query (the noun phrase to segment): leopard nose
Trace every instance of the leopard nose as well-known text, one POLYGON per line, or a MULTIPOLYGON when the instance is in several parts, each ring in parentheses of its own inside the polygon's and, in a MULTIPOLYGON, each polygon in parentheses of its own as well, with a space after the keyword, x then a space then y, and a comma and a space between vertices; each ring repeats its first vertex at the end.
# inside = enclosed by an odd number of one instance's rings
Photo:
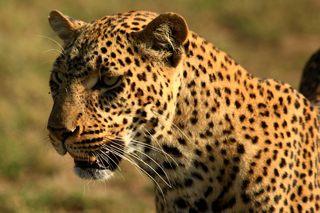
POLYGON ((57 128, 48 126, 47 128, 49 131, 51 136, 52 136, 59 141, 63 142, 64 141, 69 137, 79 134, 79 131, 80 129, 78 125, 75 129, 69 130, 71 129, 61 128, 57 128))

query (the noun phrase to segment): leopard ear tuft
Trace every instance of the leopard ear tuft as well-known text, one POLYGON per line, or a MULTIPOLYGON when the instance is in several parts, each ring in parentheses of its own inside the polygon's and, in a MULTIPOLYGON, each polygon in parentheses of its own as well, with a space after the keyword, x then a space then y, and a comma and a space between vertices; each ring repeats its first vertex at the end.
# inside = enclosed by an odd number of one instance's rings
POLYGON ((50 12, 48 19, 51 27, 64 42, 65 40, 65 42, 73 38, 75 35, 76 30, 83 26, 86 23, 84 22, 79 20, 75 20, 65 15, 59 11, 55 10, 54 10, 50 12))
POLYGON ((177 66, 177 65, 181 58, 182 50, 182 46, 187 38, 188 34, 188 28, 184 18, 177 14, 173 13, 165 13, 160 15, 150 22, 142 31, 133 33, 134 39, 135 37, 138 42, 142 43, 149 48, 161 52, 167 52, 169 56, 166 60, 170 62, 172 66, 177 66))

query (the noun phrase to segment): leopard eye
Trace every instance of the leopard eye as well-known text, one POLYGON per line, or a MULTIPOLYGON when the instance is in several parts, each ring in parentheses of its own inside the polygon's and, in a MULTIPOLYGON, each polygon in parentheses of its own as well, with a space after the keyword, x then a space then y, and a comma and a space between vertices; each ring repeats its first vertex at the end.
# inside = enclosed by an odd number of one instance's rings
POLYGON ((57 92, 63 81, 63 77, 64 78, 61 72, 55 71, 54 70, 51 74, 50 81, 49 80, 50 91, 50 95, 51 93, 52 97, 55 97, 57 93, 57 92))
POLYGON ((87 81, 86 83, 87 87, 87 88, 91 89, 92 88, 96 85, 98 81, 98 77, 96 76, 91 76, 87 81))
POLYGON ((63 80, 64 77, 62 73, 58 71, 56 71, 52 73, 52 79, 58 83, 61 84, 63 80))
POLYGON ((104 75, 106 76, 102 76, 101 79, 102 87, 106 88, 107 89, 112 89, 120 85, 121 81, 121 76, 110 76, 104 75))

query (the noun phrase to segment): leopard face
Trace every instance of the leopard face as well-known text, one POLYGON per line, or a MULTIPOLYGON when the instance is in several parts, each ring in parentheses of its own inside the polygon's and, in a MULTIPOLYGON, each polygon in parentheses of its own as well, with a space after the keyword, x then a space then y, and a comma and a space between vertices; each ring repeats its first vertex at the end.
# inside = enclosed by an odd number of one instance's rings
POLYGON ((52 26, 64 41, 65 48, 54 64, 50 79, 50 88, 54 103, 48 123, 51 142, 59 154, 69 153, 74 159, 76 173, 83 178, 96 179, 104 179, 109 177, 123 158, 140 158, 135 154, 141 152, 148 146, 144 142, 150 140, 150 135, 160 135, 169 128, 172 121, 179 84, 181 49, 181 44, 186 37, 187 29, 183 19, 175 14, 166 14, 156 19, 142 30, 151 18, 155 18, 155 14, 151 13, 144 14, 130 13, 117 16, 105 17, 90 24, 78 21, 74 21, 54 10, 49 19, 52 26), (165 32, 167 26, 173 28, 172 22, 182 29, 184 34, 170 35, 169 40, 165 37, 161 38, 165 32), (157 37, 150 39, 154 30, 158 30, 157 37), (135 27, 131 28, 126 25, 129 20, 135 27), (166 120, 159 123, 159 115, 166 120), (65 26, 60 26, 62 22, 65 26))

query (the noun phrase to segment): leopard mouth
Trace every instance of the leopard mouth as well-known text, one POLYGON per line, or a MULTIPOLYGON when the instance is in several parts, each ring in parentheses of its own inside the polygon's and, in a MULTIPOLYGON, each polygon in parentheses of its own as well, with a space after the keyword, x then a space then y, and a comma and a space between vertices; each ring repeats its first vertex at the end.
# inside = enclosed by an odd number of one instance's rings
POLYGON ((124 142, 115 141, 110 141, 105 147, 93 152, 91 151, 87 153, 89 157, 85 158, 80 158, 74 157, 74 169, 76 173, 80 178, 87 179, 101 180, 108 179, 119 166, 120 162, 121 162, 124 151, 124 142))

